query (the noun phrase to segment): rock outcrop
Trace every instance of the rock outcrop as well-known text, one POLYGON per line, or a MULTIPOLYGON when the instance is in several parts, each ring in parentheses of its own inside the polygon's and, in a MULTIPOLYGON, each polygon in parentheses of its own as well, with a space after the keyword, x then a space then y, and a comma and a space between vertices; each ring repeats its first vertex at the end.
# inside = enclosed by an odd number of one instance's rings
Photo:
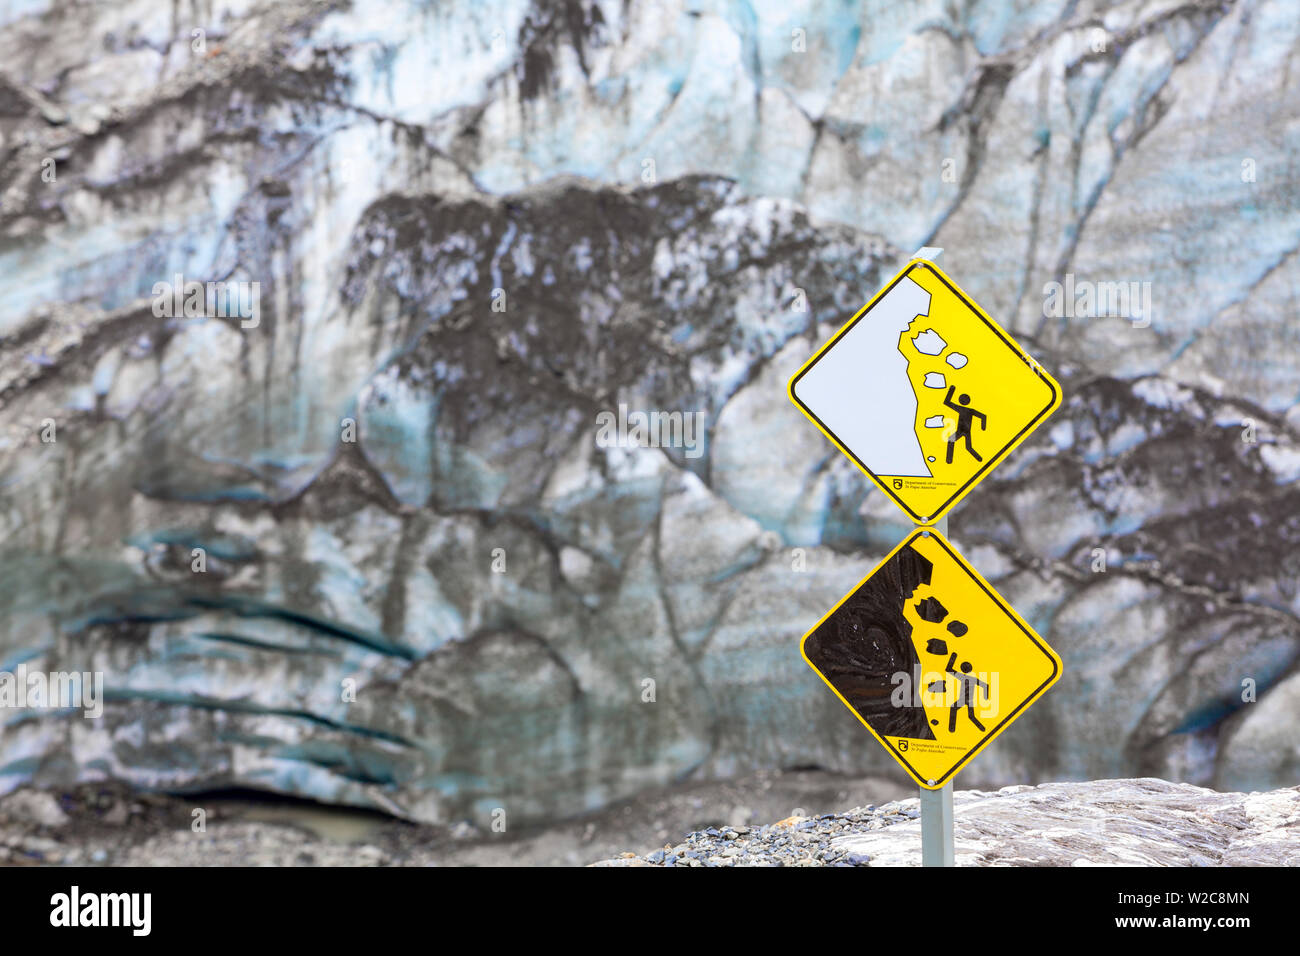
MULTIPOLYGON (((1151 778, 1007 787, 997 792, 957 791, 954 795, 954 856, 956 866, 1294 866, 1300 863, 1300 787, 1261 793, 1223 793, 1151 778)), ((822 865, 919 866, 922 834, 916 799, 813 817, 793 817, 764 827, 728 827, 690 834, 684 842, 643 857, 631 856, 605 861, 600 866, 809 866, 822 865)))

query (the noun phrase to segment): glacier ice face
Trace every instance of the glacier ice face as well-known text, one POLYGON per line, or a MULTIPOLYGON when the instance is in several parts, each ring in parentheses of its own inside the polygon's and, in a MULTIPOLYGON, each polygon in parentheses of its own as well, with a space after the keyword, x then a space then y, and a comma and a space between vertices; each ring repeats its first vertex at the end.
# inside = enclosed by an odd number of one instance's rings
POLYGON ((671 780, 798 764, 884 772, 887 763, 793 653, 797 640, 904 532, 899 516, 786 400, 786 380, 919 244, 945 246, 945 268, 1063 382, 1068 401, 952 518, 954 537, 1066 659, 1063 682, 969 769, 971 784, 1141 772, 1257 790, 1294 779, 1294 759, 1275 740, 1296 722, 1296 388, 1300 359, 1291 315, 1300 217, 1294 197, 1296 20, 1284 3, 1124 6, 1103 13, 1059 3, 732 5, 570 2, 221 4, 206 22, 186 23, 144 0, 94 8, 30 0, 0 18, 0 337, 0 527, 4 533, 0 665, 104 671, 110 696, 102 722, 32 711, 9 715, 0 744, 0 786, 116 777, 154 788, 256 786, 440 820, 510 808, 514 819, 569 815, 671 780), (705 414, 704 452, 596 446, 594 415, 619 405, 705 414), (151 290, 175 276, 261 283, 262 324, 154 315, 151 290), (1077 281, 1150 283, 1151 316, 1048 315, 1045 285, 1077 281))

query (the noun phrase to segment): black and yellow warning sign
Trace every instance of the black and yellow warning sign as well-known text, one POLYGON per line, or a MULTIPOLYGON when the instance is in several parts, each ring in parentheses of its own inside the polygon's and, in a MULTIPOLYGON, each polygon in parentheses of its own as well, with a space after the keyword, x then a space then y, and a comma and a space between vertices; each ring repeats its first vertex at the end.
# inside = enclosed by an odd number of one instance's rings
POLYGON ((1016 342, 933 263, 914 259, 792 376, 789 397, 810 419, 917 523, 933 523, 965 495, 1060 405, 1060 387, 1016 342))
POLYGON ((925 529, 911 534, 806 634, 802 642, 802 656, 922 787, 937 790, 1030 706, 1059 678, 1062 663, 1054 651, 935 530, 925 529))

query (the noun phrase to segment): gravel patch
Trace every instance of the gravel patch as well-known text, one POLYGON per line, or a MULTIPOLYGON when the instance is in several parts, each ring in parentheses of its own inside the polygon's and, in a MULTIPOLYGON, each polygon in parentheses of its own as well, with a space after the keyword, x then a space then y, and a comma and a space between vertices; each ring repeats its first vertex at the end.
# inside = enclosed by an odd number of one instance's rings
POLYGON ((645 855, 626 853, 616 859, 601 861, 593 866, 652 866, 675 867, 761 866, 771 867, 799 866, 870 866, 872 855, 845 849, 836 843, 846 837, 864 835, 919 818, 919 801, 914 799, 813 816, 794 816, 763 826, 712 827, 692 832, 676 845, 670 844, 645 855))

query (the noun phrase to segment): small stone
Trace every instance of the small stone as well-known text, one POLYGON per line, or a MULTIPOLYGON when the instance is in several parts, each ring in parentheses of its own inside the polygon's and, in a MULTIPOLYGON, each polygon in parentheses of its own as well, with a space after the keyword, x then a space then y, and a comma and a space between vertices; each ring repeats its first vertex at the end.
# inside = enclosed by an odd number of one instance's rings
POLYGON ((52 795, 38 791, 25 789, 16 791, 5 799, 5 809, 10 816, 42 826, 51 827, 58 827, 68 823, 67 818, 57 801, 52 795))

